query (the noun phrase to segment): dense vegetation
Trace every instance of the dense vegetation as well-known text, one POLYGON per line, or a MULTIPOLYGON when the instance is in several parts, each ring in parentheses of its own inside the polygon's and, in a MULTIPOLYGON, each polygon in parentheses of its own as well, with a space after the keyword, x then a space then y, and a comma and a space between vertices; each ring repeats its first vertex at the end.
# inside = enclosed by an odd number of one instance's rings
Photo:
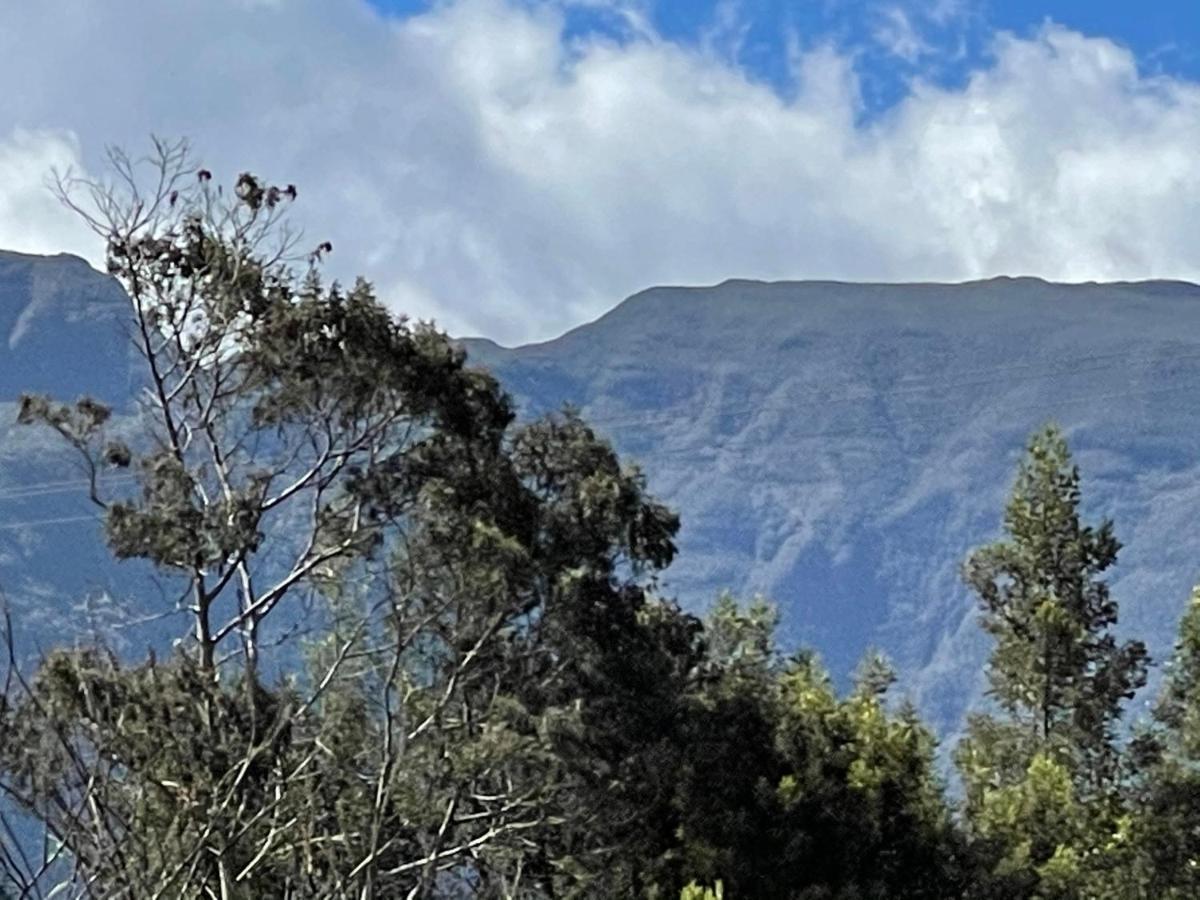
POLYGON ((132 164, 115 156, 116 187, 63 183, 64 195, 108 241, 108 266, 129 294, 131 333, 145 364, 145 397, 120 430, 99 403, 26 396, 20 421, 55 429, 83 458, 115 557, 149 560, 179 591, 190 632, 168 656, 121 660, 103 647, 58 650, 28 666, 12 638, 0 711, 0 892, 22 897, 351 898, 876 898, 1182 898, 1200 895, 1200 597, 1188 608, 1152 721, 1130 728, 1122 708, 1147 678, 1145 647, 1115 638, 1118 610, 1102 579, 1120 549, 1111 524, 1082 521, 1080 479, 1062 435, 1050 427, 1033 436, 1004 514, 1004 537, 966 560, 963 571, 993 642, 988 708, 972 716, 948 782, 936 761, 936 739, 912 708, 894 696, 887 661, 869 655, 848 694, 839 695, 814 652, 779 649, 772 606, 721 597, 702 621, 656 593, 655 575, 673 560, 677 517, 647 494, 643 478, 571 411, 521 425, 500 386, 435 329, 389 316, 363 281, 348 290, 319 278, 326 245, 299 257, 282 213, 297 193, 243 174, 227 196, 175 146, 159 145, 149 192, 132 164), (137 491, 109 497, 99 476, 109 466, 135 472, 137 491))

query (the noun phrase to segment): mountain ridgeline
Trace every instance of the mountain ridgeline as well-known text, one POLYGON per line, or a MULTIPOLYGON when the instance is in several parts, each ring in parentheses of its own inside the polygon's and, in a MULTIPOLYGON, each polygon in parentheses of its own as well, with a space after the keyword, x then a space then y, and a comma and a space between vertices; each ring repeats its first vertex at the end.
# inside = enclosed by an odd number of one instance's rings
MULTIPOLYGON (((1120 630, 1145 639, 1154 658, 1166 658, 1200 558, 1200 539, 1189 526, 1200 507, 1200 405, 1200 286, 1175 282, 1063 285, 1023 277, 958 284, 728 283, 706 288, 654 288, 631 297, 603 317, 550 342, 508 349, 478 338, 464 341, 471 360, 492 370, 528 416, 571 404, 648 477, 649 489, 681 515, 680 554, 661 584, 689 609, 706 610, 721 591, 763 595, 779 604, 784 644, 818 649, 838 679, 844 679, 870 646, 895 660, 904 690, 943 732, 954 732, 985 687, 982 672, 990 646, 959 570, 969 551, 997 536, 1005 497, 1028 435, 1049 420, 1062 426, 1082 471, 1087 516, 1114 518, 1122 549, 1110 583, 1121 608, 1120 630)), ((122 325, 127 307, 117 284, 74 258, 0 254, 0 587, 40 641, 98 627, 87 611, 114 619, 134 608, 150 573, 133 564, 111 564, 71 459, 52 434, 13 426, 19 393, 34 390, 66 399, 90 393, 120 408, 128 405, 136 382, 122 325)))
POLYGON ((1200 286, 1176 282, 1062 285, 1030 278, 1002 278, 956 285, 727 282, 712 288, 655 288, 633 296, 601 319, 547 343, 506 350, 484 340, 467 343, 472 357, 493 369, 531 414, 570 401, 628 457, 644 465, 651 487, 682 514, 681 554, 667 574, 668 586, 688 603, 701 605, 723 587, 745 597, 759 592, 780 604, 787 643, 815 646, 838 676, 848 674, 869 645, 892 656, 919 707, 944 727, 953 727, 983 689, 982 665, 990 646, 959 570, 970 549, 996 536, 1006 493, 1028 434, 1050 420, 1066 431, 1081 469, 1087 514, 1113 517, 1123 548, 1111 576, 1124 630, 1143 637, 1158 660, 1169 654, 1179 615, 1197 575, 1200 545, 1189 525, 1200 506, 1200 408, 1193 399, 1200 384, 1200 286))

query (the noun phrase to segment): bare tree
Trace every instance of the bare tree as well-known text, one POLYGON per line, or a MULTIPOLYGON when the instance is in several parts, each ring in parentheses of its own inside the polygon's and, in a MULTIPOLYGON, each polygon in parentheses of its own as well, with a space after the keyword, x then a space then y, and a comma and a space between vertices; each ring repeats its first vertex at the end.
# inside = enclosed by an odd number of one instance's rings
MULTIPOLYGON (((376 304, 365 282, 348 291, 322 285, 317 271, 328 242, 301 259, 283 211, 296 195, 294 186, 276 187, 244 172, 229 195, 213 184, 210 173, 194 165, 185 144, 155 141, 153 156, 137 163, 118 150, 110 153, 112 179, 98 183, 59 173, 56 190, 106 241, 108 267, 129 296, 131 336, 145 363, 140 447, 103 439, 109 410, 88 399, 69 407, 43 397, 24 397, 21 419, 49 423, 79 449, 91 478, 91 498, 104 509, 110 542, 118 557, 144 557, 182 580, 193 621, 193 640, 200 665, 215 672, 235 640, 240 661, 252 670, 259 662, 264 620, 289 596, 312 587, 315 578, 378 547, 385 530, 403 516, 404 501, 391 492, 386 517, 359 488, 406 468, 406 459, 420 439, 461 409, 479 376, 462 369, 461 356, 434 330, 394 319, 376 304), (97 474, 109 466, 138 468, 141 497, 103 497, 97 474)), ((493 422, 479 421, 478 428, 504 426, 507 410, 494 403, 493 422)))

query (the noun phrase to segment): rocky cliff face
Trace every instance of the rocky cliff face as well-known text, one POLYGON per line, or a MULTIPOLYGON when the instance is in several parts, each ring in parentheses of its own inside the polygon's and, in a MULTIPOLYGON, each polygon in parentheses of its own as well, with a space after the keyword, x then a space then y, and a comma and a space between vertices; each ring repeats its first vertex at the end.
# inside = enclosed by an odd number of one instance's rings
MULTIPOLYGON (((1200 506, 1200 286, 1167 282, 1066 286, 1029 279, 1001 279, 962 285, 872 285, 730 282, 711 288, 658 288, 633 296, 601 319, 547 343, 506 350, 481 339, 466 342, 473 359, 494 369, 529 415, 572 402, 629 457, 645 467, 652 489, 682 513, 681 555, 664 582, 689 607, 702 610, 721 589, 766 594, 781 604, 787 641, 815 645, 843 678, 870 644, 890 652, 922 709, 949 730, 979 691, 987 644, 956 572, 968 550, 998 534, 1003 503, 1028 433, 1050 419, 1066 428, 1081 466, 1089 512, 1113 517, 1125 548, 1113 580, 1126 631, 1146 637, 1160 659, 1169 651, 1177 618, 1200 569, 1200 534, 1191 526, 1200 506)), ((174 599, 143 570, 109 562, 71 460, 48 435, 11 427, 18 393, 33 389, 70 399, 85 392, 119 404, 133 393, 129 349, 120 332, 128 309, 118 287, 77 260, 0 254, 0 587, 39 641, 58 639, 128 617, 171 609, 174 599)))

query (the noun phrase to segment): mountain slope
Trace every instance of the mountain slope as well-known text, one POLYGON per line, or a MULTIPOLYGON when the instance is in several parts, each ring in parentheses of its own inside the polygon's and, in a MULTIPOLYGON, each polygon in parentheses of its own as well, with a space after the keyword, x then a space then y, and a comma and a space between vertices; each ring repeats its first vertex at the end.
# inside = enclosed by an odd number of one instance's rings
POLYGON ((570 401, 646 469, 652 488, 683 513, 682 552, 667 582, 689 605, 702 606, 720 589, 766 594, 782 605, 786 637, 821 649, 836 673, 846 675, 867 645, 881 646, 895 658, 921 707, 946 727, 958 721, 967 702, 978 695, 987 645, 957 571, 969 549, 998 535, 1003 504, 1028 433, 1050 419, 1066 428, 1083 472, 1085 499, 1093 516, 1112 515, 1125 548, 1114 580, 1126 630, 1146 637, 1159 658, 1165 657, 1200 560, 1200 539, 1187 527, 1200 506, 1200 403, 1200 287, 1177 282, 1062 286, 1033 279, 998 279, 961 285, 868 285, 731 281, 713 288, 658 288, 636 295, 601 319, 548 343, 507 350, 484 341, 467 342, 474 359, 493 367, 530 412, 570 401))

